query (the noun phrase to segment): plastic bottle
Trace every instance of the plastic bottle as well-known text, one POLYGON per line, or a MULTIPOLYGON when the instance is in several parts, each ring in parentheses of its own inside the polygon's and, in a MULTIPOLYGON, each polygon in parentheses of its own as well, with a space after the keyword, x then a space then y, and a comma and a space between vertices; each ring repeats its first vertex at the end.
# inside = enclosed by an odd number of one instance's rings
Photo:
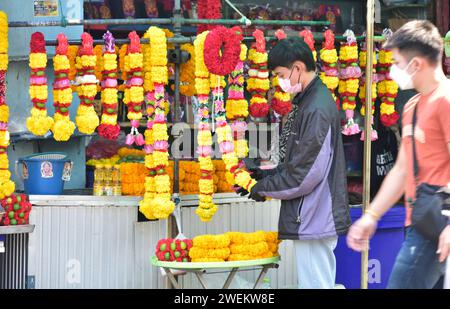
POLYGON ((104 178, 104 195, 108 196, 112 196, 113 194, 113 190, 112 171, 112 166, 108 164, 109 165, 105 165, 104 178))
POLYGON ((94 175, 93 194, 95 196, 101 196, 103 195, 104 181, 104 165, 100 164, 99 164, 95 166, 94 175))
POLYGON ((112 173, 113 191, 113 195, 115 196, 119 196, 123 193, 120 192, 122 191, 121 184, 121 178, 120 165, 114 165, 112 173))

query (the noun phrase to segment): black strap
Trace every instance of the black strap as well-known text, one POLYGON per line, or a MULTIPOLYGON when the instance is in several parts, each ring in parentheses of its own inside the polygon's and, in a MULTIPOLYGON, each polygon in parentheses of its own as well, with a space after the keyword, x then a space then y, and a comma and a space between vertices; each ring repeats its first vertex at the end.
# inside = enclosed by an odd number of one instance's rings
POLYGON ((414 173, 414 177, 416 185, 416 187, 419 183, 418 179, 419 171, 419 167, 418 163, 416 146, 415 135, 415 129, 417 122, 417 111, 419 103, 420 102, 417 102, 414 108, 413 114, 412 125, 412 145, 413 155, 414 173))

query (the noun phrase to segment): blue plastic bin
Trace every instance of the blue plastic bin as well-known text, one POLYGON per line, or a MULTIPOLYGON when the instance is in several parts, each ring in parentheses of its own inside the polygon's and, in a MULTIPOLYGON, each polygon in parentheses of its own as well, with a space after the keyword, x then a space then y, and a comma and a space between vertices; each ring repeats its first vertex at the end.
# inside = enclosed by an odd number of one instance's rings
POLYGON ((71 172, 73 164, 65 153, 55 152, 49 152, 47 153, 38 153, 19 159, 16 163, 15 170, 17 177, 23 181, 25 193, 31 195, 62 195, 64 187, 64 182, 70 180, 71 172), (21 165, 22 168, 19 172, 19 167, 21 165))
MULTIPOLYGON (((405 207, 402 205, 397 205, 387 212, 379 222, 377 230, 370 243, 369 258, 368 285, 369 289, 382 289, 386 288, 396 257, 404 240, 405 231, 404 227, 405 215, 405 207)), ((361 254, 348 248, 346 241, 346 236, 340 236, 335 251, 337 266, 336 283, 344 285, 348 289, 359 289, 361 277, 361 254)), ((362 208, 350 208, 350 214, 353 222, 361 217, 362 208)))

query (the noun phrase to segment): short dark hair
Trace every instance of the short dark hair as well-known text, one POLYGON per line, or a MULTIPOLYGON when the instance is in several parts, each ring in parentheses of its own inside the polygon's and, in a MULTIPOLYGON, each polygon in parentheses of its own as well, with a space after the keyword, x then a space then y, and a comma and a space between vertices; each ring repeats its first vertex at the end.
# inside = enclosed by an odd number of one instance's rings
POLYGON ((268 60, 268 66, 269 70, 273 70, 277 67, 283 67, 290 68, 295 61, 300 61, 304 63, 308 71, 315 71, 315 67, 316 67, 312 52, 309 47, 302 38, 298 37, 290 37, 292 38, 287 38, 280 41, 275 45, 269 53, 268 60))
POLYGON ((397 48, 402 54, 404 53, 410 59, 415 56, 420 56, 426 58, 431 64, 435 64, 441 61, 443 49, 443 41, 439 32, 439 31, 431 22, 423 20, 414 20, 405 24, 394 33, 388 40, 385 45, 385 49, 392 49, 397 48))

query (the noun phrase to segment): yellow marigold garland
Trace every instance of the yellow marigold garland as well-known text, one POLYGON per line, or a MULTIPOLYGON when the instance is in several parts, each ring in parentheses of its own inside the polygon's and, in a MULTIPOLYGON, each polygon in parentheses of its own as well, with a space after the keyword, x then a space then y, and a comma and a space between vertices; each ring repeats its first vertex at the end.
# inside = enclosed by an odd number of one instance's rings
POLYGON ((47 79, 45 73, 47 62, 47 57, 45 47, 45 39, 43 34, 39 32, 36 32, 32 34, 30 42, 30 51, 29 64, 31 71, 29 93, 33 106, 31 110, 31 116, 27 118, 26 125, 29 131, 38 136, 44 136, 52 127, 54 122, 53 118, 47 115, 46 103, 48 98, 47 79))
POLYGON ((190 59, 185 63, 181 64, 180 71, 180 93, 185 96, 190 97, 195 95, 195 50, 193 44, 183 44, 180 49, 190 53, 190 59))
MULTIPOLYGON (((334 33, 330 30, 326 30, 324 34, 325 40, 322 48, 320 51, 320 57, 322 61, 322 72, 320 73, 320 77, 323 82, 331 92, 336 102, 336 96, 335 91, 339 84, 338 58, 337 51, 335 47, 335 38, 334 33)), ((339 105, 337 102, 337 106, 339 110, 339 105)))

